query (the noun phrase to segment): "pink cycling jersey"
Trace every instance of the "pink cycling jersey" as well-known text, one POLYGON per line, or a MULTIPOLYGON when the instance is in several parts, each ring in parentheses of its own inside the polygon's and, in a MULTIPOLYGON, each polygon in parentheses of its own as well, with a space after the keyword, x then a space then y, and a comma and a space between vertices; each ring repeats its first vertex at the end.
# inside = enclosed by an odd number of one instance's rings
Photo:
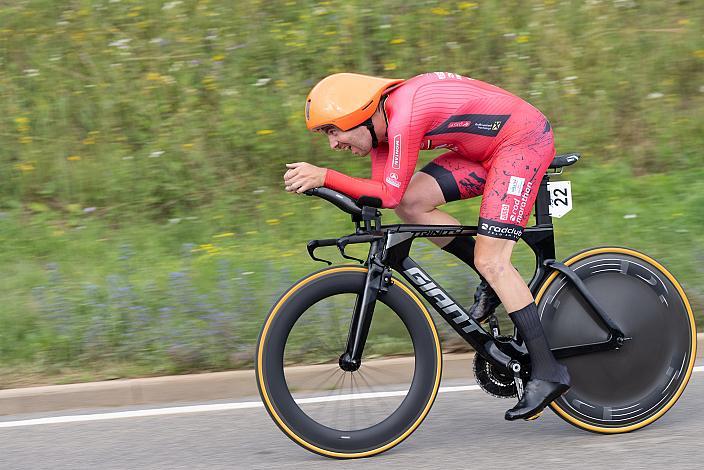
POLYGON ((383 208, 393 208, 399 204, 414 172, 420 150, 447 148, 450 152, 443 154, 422 170, 437 179, 447 202, 483 194, 478 233, 501 238, 517 239, 526 225, 540 181, 554 155, 551 126, 539 111, 518 97, 493 85, 452 73, 436 72, 415 76, 390 91, 383 107, 388 118, 387 139, 371 152, 372 179, 354 178, 332 170, 328 170, 324 185, 354 197, 369 196, 381 198, 383 208))

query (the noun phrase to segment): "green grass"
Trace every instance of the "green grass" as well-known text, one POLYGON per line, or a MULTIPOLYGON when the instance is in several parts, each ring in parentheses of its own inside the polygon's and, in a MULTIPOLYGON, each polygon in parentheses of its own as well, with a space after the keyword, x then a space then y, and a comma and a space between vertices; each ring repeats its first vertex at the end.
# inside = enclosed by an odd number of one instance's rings
MULTIPOLYGON (((553 1, 406 2, 210 0, 172 2, 124 0, 119 2, 26 0, 0 5, 0 291, 0 387, 27 383, 24 370, 36 383, 246 367, 251 363, 251 349, 268 306, 294 280, 321 265, 308 260, 304 246, 308 239, 333 237, 351 231, 348 219, 321 201, 284 194, 281 182, 285 162, 304 160, 359 176, 369 175, 368 161, 330 153, 324 139, 306 132, 302 114, 304 98, 312 85, 326 74, 346 70, 401 78, 432 70, 447 70, 494 83, 520 95, 542 110, 553 123, 558 151, 581 151, 585 159, 565 172, 573 182, 575 210, 556 224, 559 258, 590 245, 618 244, 640 249, 660 260, 680 279, 692 301, 701 326, 704 301, 704 37, 704 11, 697 2, 553 1)), ((427 244, 418 243, 417 257, 464 304, 471 298, 466 269, 427 244)), ((446 209, 467 225, 476 222, 478 201, 451 203, 446 209)), ((529 276, 532 257, 524 246, 514 257, 521 272, 529 276)), ((419 166, 433 157, 425 152, 419 166)))

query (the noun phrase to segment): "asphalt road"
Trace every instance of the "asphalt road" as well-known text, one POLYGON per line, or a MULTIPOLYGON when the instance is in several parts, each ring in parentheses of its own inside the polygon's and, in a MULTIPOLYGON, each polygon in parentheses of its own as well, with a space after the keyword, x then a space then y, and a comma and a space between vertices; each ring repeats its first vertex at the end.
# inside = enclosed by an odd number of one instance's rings
MULTIPOLYGON (((647 427, 629 434, 605 436, 588 433, 571 426, 549 411, 533 422, 507 422, 503 420, 503 411, 513 405, 513 401, 492 398, 478 390, 441 393, 427 419, 410 438, 390 451, 374 457, 351 461, 332 460, 312 454, 296 445, 281 433, 262 408, 251 408, 93 421, 0 428, 0 469, 72 469, 258 469, 281 468, 301 469, 416 468, 520 468, 524 469, 607 468, 691 469, 703 467, 704 455, 701 437, 704 433, 704 371, 694 373, 685 392, 678 402, 664 417, 647 427)), ((38 415, 4 416, 0 423, 46 417, 122 411, 113 409, 102 409, 38 415)), ((474 381, 443 383, 443 386, 470 385, 474 381)))

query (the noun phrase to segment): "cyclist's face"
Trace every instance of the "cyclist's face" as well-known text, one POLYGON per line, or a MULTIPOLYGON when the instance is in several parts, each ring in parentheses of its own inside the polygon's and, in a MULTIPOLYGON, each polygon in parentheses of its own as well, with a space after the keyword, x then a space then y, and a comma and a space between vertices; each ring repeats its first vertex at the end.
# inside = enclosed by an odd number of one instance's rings
POLYGON ((363 125, 358 127, 345 131, 332 127, 328 128, 325 132, 331 148, 337 150, 348 150, 358 156, 364 156, 368 155, 372 148, 372 140, 368 130, 363 125))

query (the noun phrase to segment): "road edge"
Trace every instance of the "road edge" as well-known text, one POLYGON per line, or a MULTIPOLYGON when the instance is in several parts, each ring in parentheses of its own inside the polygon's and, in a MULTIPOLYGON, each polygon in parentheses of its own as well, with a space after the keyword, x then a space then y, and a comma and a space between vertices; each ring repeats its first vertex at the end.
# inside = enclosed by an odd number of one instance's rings
MULTIPOLYGON (((64 411, 64 410, 158 404, 199 402, 219 400, 239 400, 245 398, 259 399, 253 370, 234 371, 120 380, 0 390, 0 416, 29 413, 64 411)), ((472 363, 473 353, 444 355, 443 379, 472 378, 472 363)), ((383 359, 385 367, 402 367, 408 360, 404 358, 383 359)), ((704 357, 704 333, 699 333, 697 337, 698 349, 697 357, 704 357)), ((316 366, 303 366, 295 369, 294 373, 303 376, 313 371, 316 366)))

